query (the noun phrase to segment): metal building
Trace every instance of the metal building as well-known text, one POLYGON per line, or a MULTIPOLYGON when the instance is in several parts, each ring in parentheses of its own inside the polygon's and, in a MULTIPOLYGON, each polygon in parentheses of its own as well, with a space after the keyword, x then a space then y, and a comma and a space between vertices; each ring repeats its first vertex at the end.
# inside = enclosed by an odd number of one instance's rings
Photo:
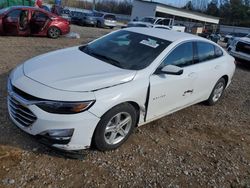
POLYGON ((156 2, 154 2, 151 0, 134 0, 133 2, 133 6, 131 18, 132 20, 137 18, 141 19, 140 18, 148 16, 157 17, 163 17, 174 18, 178 20, 188 21, 205 23, 214 24, 219 24, 219 18, 191 11, 174 7, 160 3, 156 2))

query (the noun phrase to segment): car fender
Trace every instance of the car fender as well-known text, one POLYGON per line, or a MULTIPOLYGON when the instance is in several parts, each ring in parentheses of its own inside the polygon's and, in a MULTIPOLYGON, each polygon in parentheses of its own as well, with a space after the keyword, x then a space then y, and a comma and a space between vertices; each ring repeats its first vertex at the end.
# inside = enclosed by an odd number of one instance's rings
POLYGON ((128 102, 132 102, 136 103, 139 107, 140 109, 140 113, 139 111, 140 116, 139 123, 140 123, 144 122, 144 118, 146 111, 146 101, 148 94, 147 95, 148 92, 149 80, 142 79, 138 80, 134 80, 130 82, 118 85, 108 88, 99 90, 94 92, 96 99, 96 100, 95 104, 88 110, 95 115, 100 118, 101 117, 108 111, 114 107, 120 104, 128 102))

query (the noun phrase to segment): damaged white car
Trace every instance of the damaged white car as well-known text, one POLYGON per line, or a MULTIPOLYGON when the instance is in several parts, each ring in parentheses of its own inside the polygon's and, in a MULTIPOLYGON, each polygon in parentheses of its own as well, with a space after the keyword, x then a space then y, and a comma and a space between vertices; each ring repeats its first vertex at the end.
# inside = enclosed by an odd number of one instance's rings
POLYGON ((117 148, 125 142, 135 127, 139 126, 199 102, 204 101, 211 105, 215 104, 221 97, 225 88, 230 84, 235 70, 234 58, 229 55, 215 43, 193 35, 160 29, 138 28, 129 28, 114 32, 83 46, 74 47, 56 51, 42 55, 29 60, 19 66, 10 74, 8 84, 8 108, 10 116, 14 123, 24 131, 41 139, 51 146, 64 150, 79 150, 88 148, 93 145, 100 150, 109 150, 117 148))

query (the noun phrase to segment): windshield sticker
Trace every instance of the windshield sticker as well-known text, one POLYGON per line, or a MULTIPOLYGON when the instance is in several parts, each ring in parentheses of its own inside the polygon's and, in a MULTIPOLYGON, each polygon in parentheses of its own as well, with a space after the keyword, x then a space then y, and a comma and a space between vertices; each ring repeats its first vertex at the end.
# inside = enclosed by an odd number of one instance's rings
POLYGON ((147 40, 143 40, 139 43, 142 44, 143 44, 153 48, 157 48, 159 45, 156 40, 153 40, 149 38, 147 40))

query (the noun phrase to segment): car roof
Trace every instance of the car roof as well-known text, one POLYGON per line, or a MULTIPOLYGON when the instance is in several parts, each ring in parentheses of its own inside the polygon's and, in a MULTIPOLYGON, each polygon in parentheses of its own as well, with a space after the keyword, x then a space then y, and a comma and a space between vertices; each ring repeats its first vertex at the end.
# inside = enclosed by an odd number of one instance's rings
POLYGON ((173 31, 169 30, 165 30, 158 28, 153 28, 135 27, 129 27, 131 28, 126 28, 125 30, 142 34, 148 35, 154 37, 163 39, 169 41, 173 42, 178 40, 185 39, 197 39, 204 40, 204 39, 200 37, 195 35, 182 32, 173 31))
POLYGON ((35 7, 29 6, 12 6, 9 8, 14 9, 19 8, 23 8, 36 9, 40 9, 35 7))
POLYGON ((12 6, 8 8, 11 8, 7 10, 20 9, 25 9, 38 10, 47 14, 55 16, 57 16, 52 13, 44 9, 30 6, 12 6))

